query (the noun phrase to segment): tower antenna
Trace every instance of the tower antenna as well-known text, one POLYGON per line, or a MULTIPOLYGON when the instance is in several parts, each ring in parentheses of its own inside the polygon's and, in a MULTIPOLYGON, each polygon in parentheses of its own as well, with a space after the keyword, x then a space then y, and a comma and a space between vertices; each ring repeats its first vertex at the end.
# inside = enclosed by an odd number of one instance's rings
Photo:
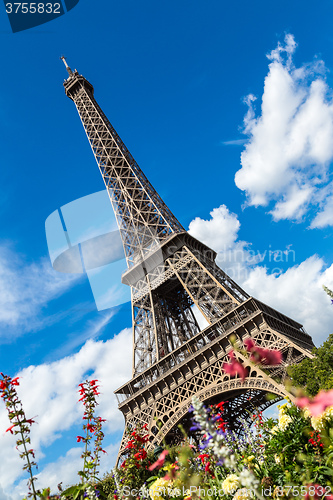
POLYGON ((64 63, 66 68, 69 75, 70 76, 74 75, 73 74, 73 73, 66 60, 65 56, 61 56, 61 58, 64 63))

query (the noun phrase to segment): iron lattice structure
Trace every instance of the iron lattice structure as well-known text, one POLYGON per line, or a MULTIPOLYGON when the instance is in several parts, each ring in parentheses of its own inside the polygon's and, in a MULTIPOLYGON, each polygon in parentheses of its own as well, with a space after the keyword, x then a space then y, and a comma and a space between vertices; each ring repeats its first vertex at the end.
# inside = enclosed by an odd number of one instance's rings
MULTIPOLYGON (((116 391, 120 409, 124 414, 126 425, 147 424, 150 436, 148 448, 153 449, 165 438, 171 441, 175 436, 178 423, 186 420, 186 415, 194 395, 207 402, 226 401, 226 418, 233 429, 240 431, 239 417, 249 420, 252 408, 264 409, 287 394, 283 385, 288 365, 299 362, 305 357, 311 357, 312 341, 300 324, 248 295, 215 264, 216 253, 187 233, 162 200, 143 173, 95 100, 93 86, 76 71, 72 72, 64 59, 70 77, 64 82, 66 95, 74 101, 106 186, 118 223, 128 267, 122 277, 122 282, 130 286, 132 293, 133 340, 133 378, 116 391), (243 383, 239 378, 233 379, 222 371, 222 363, 227 360, 230 334, 235 335, 239 344, 247 337, 251 337, 262 347, 281 350, 283 354, 283 363, 278 366, 253 367, 244 357, 242 362, 249 368, 249 375, 243 383), (201 331, 193 311, 194 304, 208 321, 208 326, 201 331), (267 392, 274 394, 276 400, 266 400, 267 392)), ((118 456, 123 456, 127 442, 124 435, 118 456)))

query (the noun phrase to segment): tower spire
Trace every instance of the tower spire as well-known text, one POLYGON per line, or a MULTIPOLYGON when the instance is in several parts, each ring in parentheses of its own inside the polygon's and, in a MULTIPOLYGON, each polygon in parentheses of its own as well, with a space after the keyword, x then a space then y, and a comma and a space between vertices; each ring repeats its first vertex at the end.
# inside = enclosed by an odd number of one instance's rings
POLYGON ((71 76, 73 75, 73 72, 67 62, 65 56, 61 56, 62 61, 63 61, 67 71, 70 77, 71 76))

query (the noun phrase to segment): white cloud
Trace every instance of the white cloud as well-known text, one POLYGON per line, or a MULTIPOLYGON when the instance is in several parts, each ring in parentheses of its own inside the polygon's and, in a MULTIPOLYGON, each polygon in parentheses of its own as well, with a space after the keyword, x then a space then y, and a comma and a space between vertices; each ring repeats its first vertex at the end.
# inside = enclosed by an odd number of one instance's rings
MULTIPOLYGON (((322 204, 323 208, 315 217, 311 223, 310 228, 321 228, 332 225, 333 217, 333 193, 330 192, 324 200, 322 204)), ((332 191, 333 186, 331 183, 328 187, 328 191, 332 191)))
POLYGON ((299 68, 295 67, 292 58, 296 45, 292 35, 286 35, 284 46, 280 45, 267 56, 271 60, 265 82, 260 115, 256 116, 254 106, 255 96, 249 95, 245 101, 248 106, 248 111, 244 119, 244 133, 250 137, 241 156, 241 168, 235 175, 236 186, 247 193, 247 205, 266 206, 271 202, 275 203, 271 211, 275 220, 285 219, 300 220, 311 206, 322 212, 312 223, 311 227, 322 227, 333 224, 333 219, 328 216, 332 213, 331 203, 327 205, 326 198, 322 195, 329 185, 331 163, 333 159, 333 109, 332 92, 324 78, 325 69, 322 61, 316 61, 310 64, 305 64, 299 68))
POLYGON ((299 265, 295 265, 295 254, 291 247, 281 250, 274 251, 270 249, 262 253, 251 250, 249 243, 237 240, 240 227, 239 220, 235 214, 230 213, 226 206, 222 206, 211 211, 211 220, 195 219, 190 224, 189 232, 194 236, 218 252, 216 261, 224 271, 240 285, 246 292, 273 307, 297 321, 302 323, 317 345, 323 342, 332 331, 333 317, 333 309, 329 300, 322 289, 323 284, 333 289, 333 265, 327 269, 324 260, 315 255, 307 259, 299 265), (271 275, 264 265, 265 261, 276 264, 275 271, 271 275), (290 267, 284 272, 279 266, 279 262, 289 263, 290 267))
MULTIPOLYGON (((48 464, 40 473, 36 474, 37 479, 36 488, 39 489, 50 487, 52 494, 58 494, 58 485, 60 481, 63 490, 72 485, 81 482, 77 472, 82 470, 82 446, 69 449, 65 456, 62 456, 54 462, 48 464)), ((115 464, 120 444, 120 442, 105 447, 107 454, 102 454, 100 467, 98 468, 99 472, 99 477, 102 477, 104 473, 111 471, 115 464)), ((27 488, 26 484, 26 480, 22 480, 15 488, 10 500, 20 500, 26 493, 27 488)), ((4 500, 9 500, 9 497, 4 497, 4 500)), ((1 495, 0 489, 0 500, 2 500, 1 495)))
MULTIPOLYGON (((52 317, 42 319, 40 313, 47 303, 61 295, 71 287, 74 281, 78 279, 76 275, 66 275, 54 272, 48 259, 44 258, 37 263, 27 264, 22 257, 15 253, 9 245, 2 244, 0 247, 0 325, 2 325, 0 337, 5 338, 7 330, 3 327, 20 327, 21 331, 34 330, 42 327, 47 322, 52 321, 52 317)), ((12 328, 9 333, 12 335, 12 328)))
POLYGON ((242 282, 242 287, 250 294, 302 324, 313 339, 314 343, 318 345, 322 343, 332 331, 333 317, 331 302, 322 289, 323 284, 333 289, 333 264, 327 269, 322 259, 315 255, 310 257, 298 265, 293 266, 280 275, 269 274, 266 268, 259 266, 249 272, 247 279, 242 282))
MULTIPOLYGON (((97 378, 100 382, 100 392, 98 413, 108 421, 104 424, 105 431, 111 434, 122 430, 124 423, 124 419, 117 406, 117 402, 113 391, 119 387, 131 377, 131 350, 132 346, 130 329, 126 329, 113 338, 105 342, 88 340, 78 353, 49 364, 28 367, 19 373, 20 385, 17 389, 28 418, 36 416, 37 424, 33 424, 31 431, 31 441, 37 460, 47 454, 47 448, 57 439, 61 439, 63 433, 82 421, 83 405, 77 403, 78 398, 77 385, 87 378, 97 378)), ((15 447, 15 438, 8 433, 3 435, 9 425, 5 412, 0 412, 0 435, 2 456, 7 458, 0 462, 0 486, 8 496, 12 493, 13 483, 22 476, 22 462, 15 447)), ((70 450, 65 458, 59 460, 58 464, 61 470, 62 464, 66 463, 71 471, 65 474, 65 480, 57 472, 57 480, 72 483, 77 482, 77 448, 70 450)), ((49 465, 41 473, 41 478, 49 478, 53 468, 49 465)), ((38 487, 47 486, 46 481, 43 485, 40 478, 38 487)), ((23 478, 19 488, 26 484, 23 478)), ((75 442, 75 434, 72 441, 75 442)))
POLYGON ((240 223, 236 214, 230 212, 224 204, 219 207, 214 209, 210 213, 211 219, 205 220, 198 217, 191 221, 189 228, 189 233, 193 236, 207 245, 218 253, 217 262, 229 276, 237 281, 244 277, 247 272, 249 267, 261 260, 260 254, 252 251, 249 243, 237 239, 240 227, 240 223))
POLYGON ((234 245, 240 226, 238 219, 236 214, 232 214, 224 204, 219 207, 214 209, 210 213, 211 219, 207 221, 197 217, 189 224, 189 233, 207 245, 212 247, 215 251, 222 252, 234 245))

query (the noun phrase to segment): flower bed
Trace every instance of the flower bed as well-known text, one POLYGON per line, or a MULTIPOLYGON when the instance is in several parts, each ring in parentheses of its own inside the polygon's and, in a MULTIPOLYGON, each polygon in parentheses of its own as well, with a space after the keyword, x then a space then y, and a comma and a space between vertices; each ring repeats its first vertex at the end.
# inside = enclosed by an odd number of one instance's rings
MULTIPOLYGON (((193 398, 191 437, 187 436, 183 428, 183 442, 178 446, 169 447, 165 444, 154 451, 155 455, 147 452, 148 432, 147 425, 128 430, 127 455, 122 465, 103 478, 97 477, 103 438, 102 425, 104 419, 95 415, 98 394, 98 380, 87 381, 80 385, 79 391, 84 407, 83 436, 77 436, 77 442, 84 442, 83 470, 79 472, 81 482, 51 496, 49 487, 41 491, 35 489, 33 469, 36 465, 34 461, 34 452, 30 447, 30 427, 35 421, 26 417, 16 391, 19 380, 1 374, 0 384, 1 396, 5 402, 11 424, 6 431, 17 436, 17 447, 24 462, 24 467, 29 473, 29 498, 55 498, 77 500, 103 498, 116 500, 148 498, 152 500, 195 500, 200 498, 211 500, 223 499, 227 500, 293 498, 333 500, 333 390, 321 391, 313 398, 309 398, 300 389, 294 405, 289 401, 279 407, 278 419, 265 419, 262 413, 253 408, 251 428, 245 420, 241 422, 243 431, 241 437, 229 429, 224 419, 224 402, 207 407, 198 398, 193 398)), ((247 355, 253 364, 279 364, 282 358, 280 352, 257 347, 252 339, 245 339, 242 355, 247 355)), ((225 372, 245 380, 247 373, 237 355, 238 348, 234 345, 229 354, 229 362, 222 366, 225 372)))

